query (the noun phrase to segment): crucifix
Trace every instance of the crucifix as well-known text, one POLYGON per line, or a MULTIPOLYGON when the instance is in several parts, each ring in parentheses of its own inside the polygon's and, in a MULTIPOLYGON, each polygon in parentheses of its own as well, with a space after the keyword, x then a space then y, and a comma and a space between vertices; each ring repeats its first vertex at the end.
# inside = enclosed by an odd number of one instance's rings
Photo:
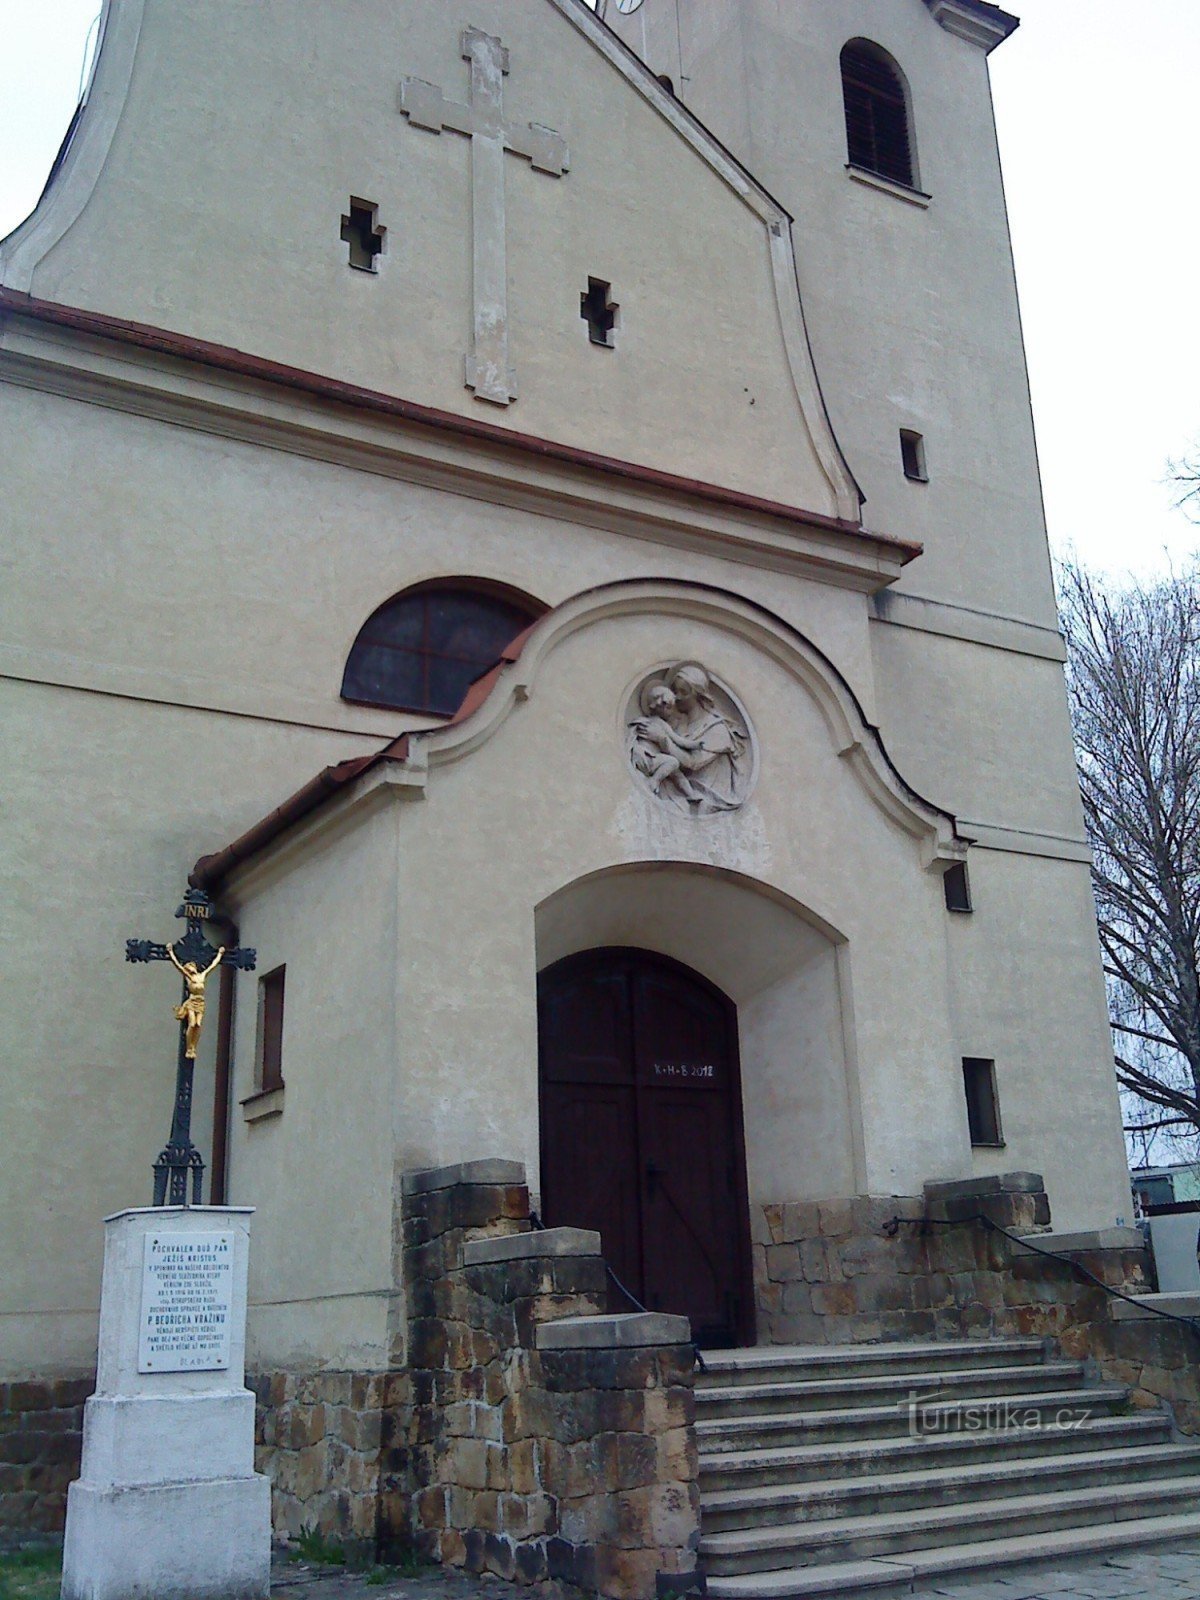
POLYGON ((469 105, 447 101, 439 87, 410 77, 401 84, 400 108, 412 125, 440 134, 446 127, 469 137, 471 144, 473 289, 474 301, 473 347, 465 359, 465 382, 478 398, 504 406, 517 397, 516 374, 509 361, 504 176, 504 152, 525 156, 535 170, 560 178, 569 168, 567 143, 557 132, 541 124, 508 122, 503 116, 503 76, 509 71, 509 56, 500 39, 471 26, 460 35, 461 54, 471 64, 469 105))
POLYGON ((169 1140, 154 1164, 154 1206, 187 1205, 188 1173, 192 1175, 192 1204, 200 1205, 204 1163, 190 1136, 194 1064, 205 1011, 205 987, 208 976, 219 966, 226 965, 242 970, 254 970, 257 952, 250 948, 214 948, 201 929, 211 917, 211 901, 203 891, 189 888, 174 916, 186 919, 187 931, 183 938, 167 945, 133 938, 126 941, 125 961, 135 963, 170 961, 182 975, 182 998, 172 1012, 179 1024, 175 1101, 169 1140))

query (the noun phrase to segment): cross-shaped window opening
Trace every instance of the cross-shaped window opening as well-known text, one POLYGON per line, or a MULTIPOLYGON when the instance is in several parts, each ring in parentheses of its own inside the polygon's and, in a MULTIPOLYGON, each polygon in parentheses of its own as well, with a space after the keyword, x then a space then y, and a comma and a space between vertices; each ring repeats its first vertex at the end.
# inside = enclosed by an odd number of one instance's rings
POLYGON ((376 226, 378 206, 351 196, 349 214, 342 214, 340 238, 349 245, 349 266, 374 273, 377 269, 377 257, 382 253, 387 229, 376 226))
POLYGON ((620 307, 611 298, 611 285, 607 282, 589 276, 587 292, 580 296, 581 317, 587 322, 590 342, 612 349, 615 345, 614 332, 620 307))

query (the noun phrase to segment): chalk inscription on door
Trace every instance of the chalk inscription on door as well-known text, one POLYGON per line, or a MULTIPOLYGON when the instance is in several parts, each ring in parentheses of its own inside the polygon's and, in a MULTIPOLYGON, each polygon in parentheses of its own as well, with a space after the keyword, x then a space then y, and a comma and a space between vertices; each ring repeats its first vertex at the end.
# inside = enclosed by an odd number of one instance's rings
POLYGON ((141 1373, 226 1370, 230 1364, 231 1316, 234 1246, 233 1232, 149 1234, 145 1237, 137 1371, 141 1373))

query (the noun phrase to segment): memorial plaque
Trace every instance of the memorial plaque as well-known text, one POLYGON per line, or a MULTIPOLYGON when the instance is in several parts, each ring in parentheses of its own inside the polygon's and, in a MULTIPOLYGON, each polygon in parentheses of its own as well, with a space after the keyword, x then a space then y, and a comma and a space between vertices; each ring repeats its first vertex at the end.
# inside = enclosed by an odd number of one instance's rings
POLYGON ((230 1364, 231 1313, 234 1247, 234 1233, 171 1233, 145 1235, 138 1359, 139 1373, 226 1370, 230 1364))

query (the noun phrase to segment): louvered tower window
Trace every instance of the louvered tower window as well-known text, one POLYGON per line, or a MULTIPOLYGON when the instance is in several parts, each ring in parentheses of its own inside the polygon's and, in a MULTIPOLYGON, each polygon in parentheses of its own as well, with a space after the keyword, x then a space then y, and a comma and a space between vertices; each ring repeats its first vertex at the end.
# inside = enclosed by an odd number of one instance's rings
POLYGON ((914 167, 907 98, 900 72, 887 53, 867 40, 855 39, 846 44, 840 54, 849 163, 909 187, 915 187, 914 167))

